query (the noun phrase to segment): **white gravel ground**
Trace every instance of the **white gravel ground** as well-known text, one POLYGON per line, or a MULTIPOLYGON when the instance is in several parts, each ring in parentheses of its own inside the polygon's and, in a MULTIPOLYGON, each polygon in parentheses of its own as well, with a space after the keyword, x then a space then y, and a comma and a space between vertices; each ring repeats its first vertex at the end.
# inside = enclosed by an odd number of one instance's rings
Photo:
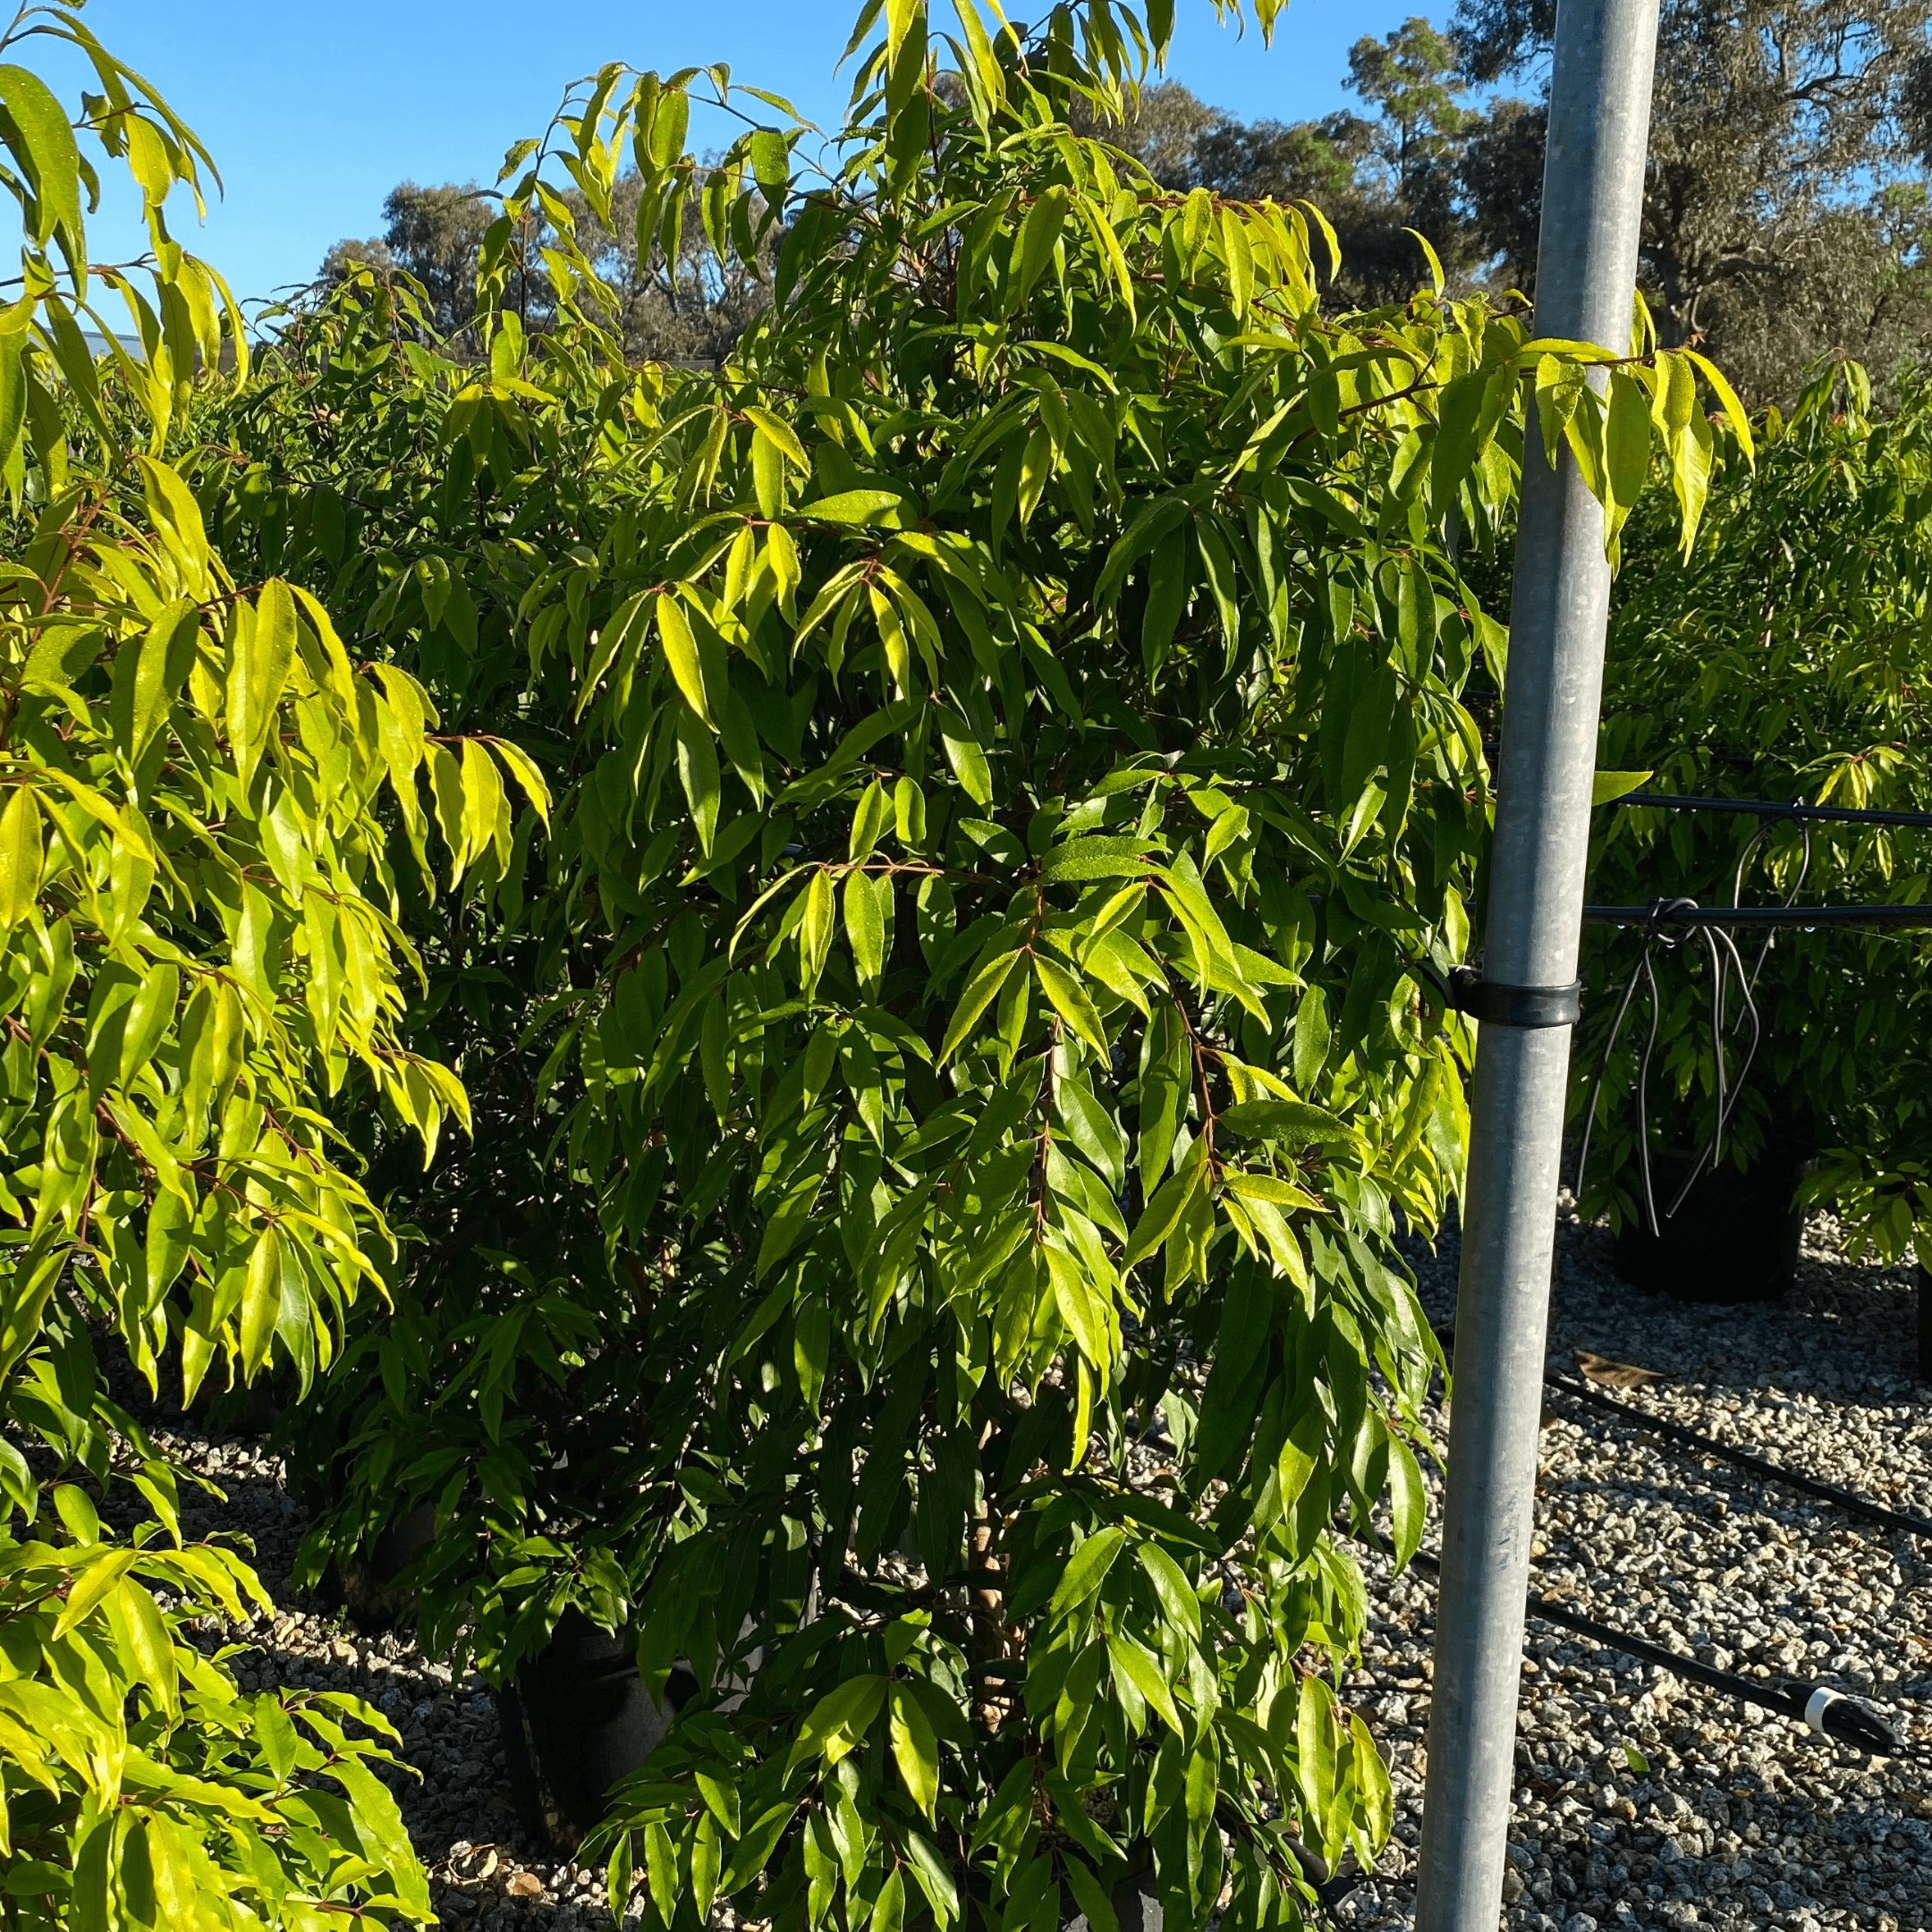
MULTIPOLYGON (((1802 1729, 1532 1623, 1518 1750, 1519 1783, 1504 1926, 1530 1932, 1604 1932, 1611 1927, 1870 1928, 1897 1932, 1932 1925, 1932 1549, 1648 1438, 1555 1395, 1544 1432, 1537 1589, 1605 1622, 1745 1674, 1803 1675, 1871 1699, 1921 1755, 1877 1764, 1802 1729)), ((1820 1219, 1787 1308, 1693 1309, 1639 1296, 1614 1278, 1601 1230, 1564 1230, 1550 1359, 1572 1368, 1579 1348, 1662 1374, 1628 1400, 1909 1510, 1932 1514, 1932 1392, 1912 1379, 1914 1302, 1908 1275, 1844 1263, 1820 1219)), ((610 1924, 600 1882, 520 1848, 491 1697, 474 1676, 457 1685, 402 1637, 360 1635, 287 1589, 301 1520, 275 1461, 255 1442, 181 1437, 171 1445, 228 1492, 227 1503, 183 1511, 189 1527, 246 1532, 282 1613, 255 1627, 254 1679, 357 1690, 392 1714, 423 1777, 403 1801, 445 1927, 569 1932, 610 1924)), ((1335 1906, 1337 1923, 1363 1928, 1411 1924, 1435 1586, 1414 1573, 1393 1581, 1371 1567, 1374 1614, 1367 1656, 1350 1693, 1383 1737, 1397 1791, 1397 1832, 1375 1876, 1335 1906)), ((1455 1243, 1417 1260, 1432 1319, 1453 1318, 1455 1243)))

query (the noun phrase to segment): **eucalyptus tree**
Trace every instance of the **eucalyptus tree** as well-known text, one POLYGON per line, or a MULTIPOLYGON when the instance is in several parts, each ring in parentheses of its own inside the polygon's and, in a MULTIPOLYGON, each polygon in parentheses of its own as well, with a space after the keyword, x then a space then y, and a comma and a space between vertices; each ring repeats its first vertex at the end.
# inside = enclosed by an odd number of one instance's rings
MULTIPOLYGON (((1758 399, 1793 402, 1809 360, 1835 350, 1867 355, 1884 375, 1894 356, 1922 351, 1932 312, 1915 275, 1916 249, 1893 233, 1905 211, 1883 200, 1884 190, 1919 178, 1925 145, 1927 0, 1667 0, 1662 13, 1641 250, 1644 284, 1667 344, 1704 339, 1758 399)), ((1486 233, 1527 272, 1540 174, 1540 108, 1498 118, 1469 181, 1486 233), (1509 140, 1504 122, 1524 121, 1509 140)), ((1469 77, 1479 82, 1536 77, 1549 55, 1555 0, 1460 0, 1452 29, 1469 77)))

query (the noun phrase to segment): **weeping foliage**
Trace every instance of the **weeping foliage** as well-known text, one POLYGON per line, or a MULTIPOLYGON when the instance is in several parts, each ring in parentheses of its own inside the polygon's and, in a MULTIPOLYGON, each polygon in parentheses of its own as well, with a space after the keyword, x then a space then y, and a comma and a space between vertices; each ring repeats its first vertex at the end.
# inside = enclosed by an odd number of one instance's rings
POLYGON ((177 186, 199 199, 208 157, 162 102, 65 8, 30 9, 0 45, 14 53, 43 36, 79 51, 99 82, 73 119, 30 68, 0 64, 0 178, 21 215, 22 293, 0 319, 0 475, 8 496, 0 590, 0 1859, 10 1923, 131 1928, 316 1926, 343 1911, 428 1920, 428 1892, 391 1793, 377 1776, 387 1722, 352 1699, 310 1693, 245 1694, 206 1634, 272 1608, 236 1550, 182 1537, 177 1470, 108 1394, 96 1344, 123 1351, 153 1393, 165 1363, 185 1402, 210 1373, 246 1381, 278 1360, 301 1387, 329 1365, 355 1298, 378 1291, 396 1245, 326 1117, 329 1097, 350 1084, 433 1145, 439 1122, 467 1108, 454 1075, 402 1047, 396 1030, 411 956, 387 854, 398 818, 427 860, 424 773, 458 869, 510 835, 495 755, 544 792, 521 753, 426 739, 436 717, 406 673, 352 664, 324 608, 281 579, 239 585, 210 547, 196 499, 163 453, 203 370, 244 355, 225 287, 168 236, 163 206, 177 186), (143 199, 157 264, 144 286, 123 270, 89 270, 80 208, 99 188, 77 132, 128 165, 143 199), (95 360, 80 333, 102 286, 123 296, 140 346, 95 360))

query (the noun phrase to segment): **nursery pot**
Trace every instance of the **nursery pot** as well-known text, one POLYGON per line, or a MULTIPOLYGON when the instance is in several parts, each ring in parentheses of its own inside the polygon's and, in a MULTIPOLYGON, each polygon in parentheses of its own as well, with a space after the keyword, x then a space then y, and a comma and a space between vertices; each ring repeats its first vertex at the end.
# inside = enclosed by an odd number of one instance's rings
POLYGON ((1932 1383, 1932 1271, 1921 1263, 1917 1269, 1917 1371, 1920 1380, 1932 1383))
POLYGON ((403 1567, 435 1540, 435 1504, 426 1501, 382 1531, 369 1546, 347 1560, 337 1579, 337 1592, 346 1614, 366 1632, 392 1629, 410 1614, 413 1600, 410 1593, 396 1590, 393 1584, 403 1567))
POLYGON ((1699 1176, 1673 1216, 1665 1214, 1698 1160, 1690 1150, 1667 1149, 1652 1157, 1652 1187, 1659 1218, 1659 1232, 1654 1237, 1639 1220, 1627 1224, 1616 1238, 1615 1260, 1618 1271, 1631 1285, 1688 1302, 1726 1305, 1776 1300, 1791 1288, 1795 1275, 1805 1216, 1794 1199, 1809 1151, 1794 1139, 1774 1139, 1747 1170, 1726 1165, 1699 1176))
POLYGON ((509 1780, 519 1818, 532 1838, 564 1856, 572 1852, 584 1835, 604 1818, 610 1788, 640 1765, 662 1739, 683 1699, 676 1674, 662 1709, 648 1692, 638 1673, 633 1639, 605 1632, 574 1607, 564 1612, 547 1647, 520 1665, 513 1681, 496 1693, 509 1780))

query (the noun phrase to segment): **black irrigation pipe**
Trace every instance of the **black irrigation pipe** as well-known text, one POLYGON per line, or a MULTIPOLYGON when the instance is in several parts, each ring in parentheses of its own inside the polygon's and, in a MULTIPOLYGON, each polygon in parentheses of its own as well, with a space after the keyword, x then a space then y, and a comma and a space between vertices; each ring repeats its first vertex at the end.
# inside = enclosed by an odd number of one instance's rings
POLYGON ((1627 793, 1610 802, 1621 807, 1646 807, 1681 810, 1709 811, 1764 818, 1881 826, 1932 827, 1932 812, 1864 809, 1809 804, 1800 801, 1776 802, 1713 797, 1637 792, 1627 793))
POLYGON ((1686 900, 1642 906, 1585 906, 1582 916, 1585 925, 1644 928, 1675 925, 1697 928, 1806 928, 1865 926, 1895 929, 1932 928, 1932 904, 1885 904, 1863 906, 1700 906, 1686 900))
MULTIPOLYGON (((1890 1724, 1880 1713, 1824 1685, 1799 1680, 1754 1680, 1716 1668, 1598 1623, 1550 1599, 1531 1595, 1525 1605, 1530 1614, 1704 1687, 1804 1722, 1813 1732, 1877 1756, 1901 1756, 1900 1740, 1890 1724)), ((1411 1561, 1426 1574, 1439 1578, 1439 1562, 1432 1555, 1418 1550, 1411 1561)), ((1373 1539, 1387 1553, 1387 1545, 1377 1536, 1373 1539)))
POLYGON ((1932 1520, 1889 1509, 1853 1492, 1808 1476, 1728 1445, 1686 1426, 1636 1408, 1557 1369, 1546 1372, 1546 1384, 1616 1417, 1624 1425, 1730 1462, 1764 1479, 1803 1493, 1892 1530, 1932 1539, 1932 1520))

